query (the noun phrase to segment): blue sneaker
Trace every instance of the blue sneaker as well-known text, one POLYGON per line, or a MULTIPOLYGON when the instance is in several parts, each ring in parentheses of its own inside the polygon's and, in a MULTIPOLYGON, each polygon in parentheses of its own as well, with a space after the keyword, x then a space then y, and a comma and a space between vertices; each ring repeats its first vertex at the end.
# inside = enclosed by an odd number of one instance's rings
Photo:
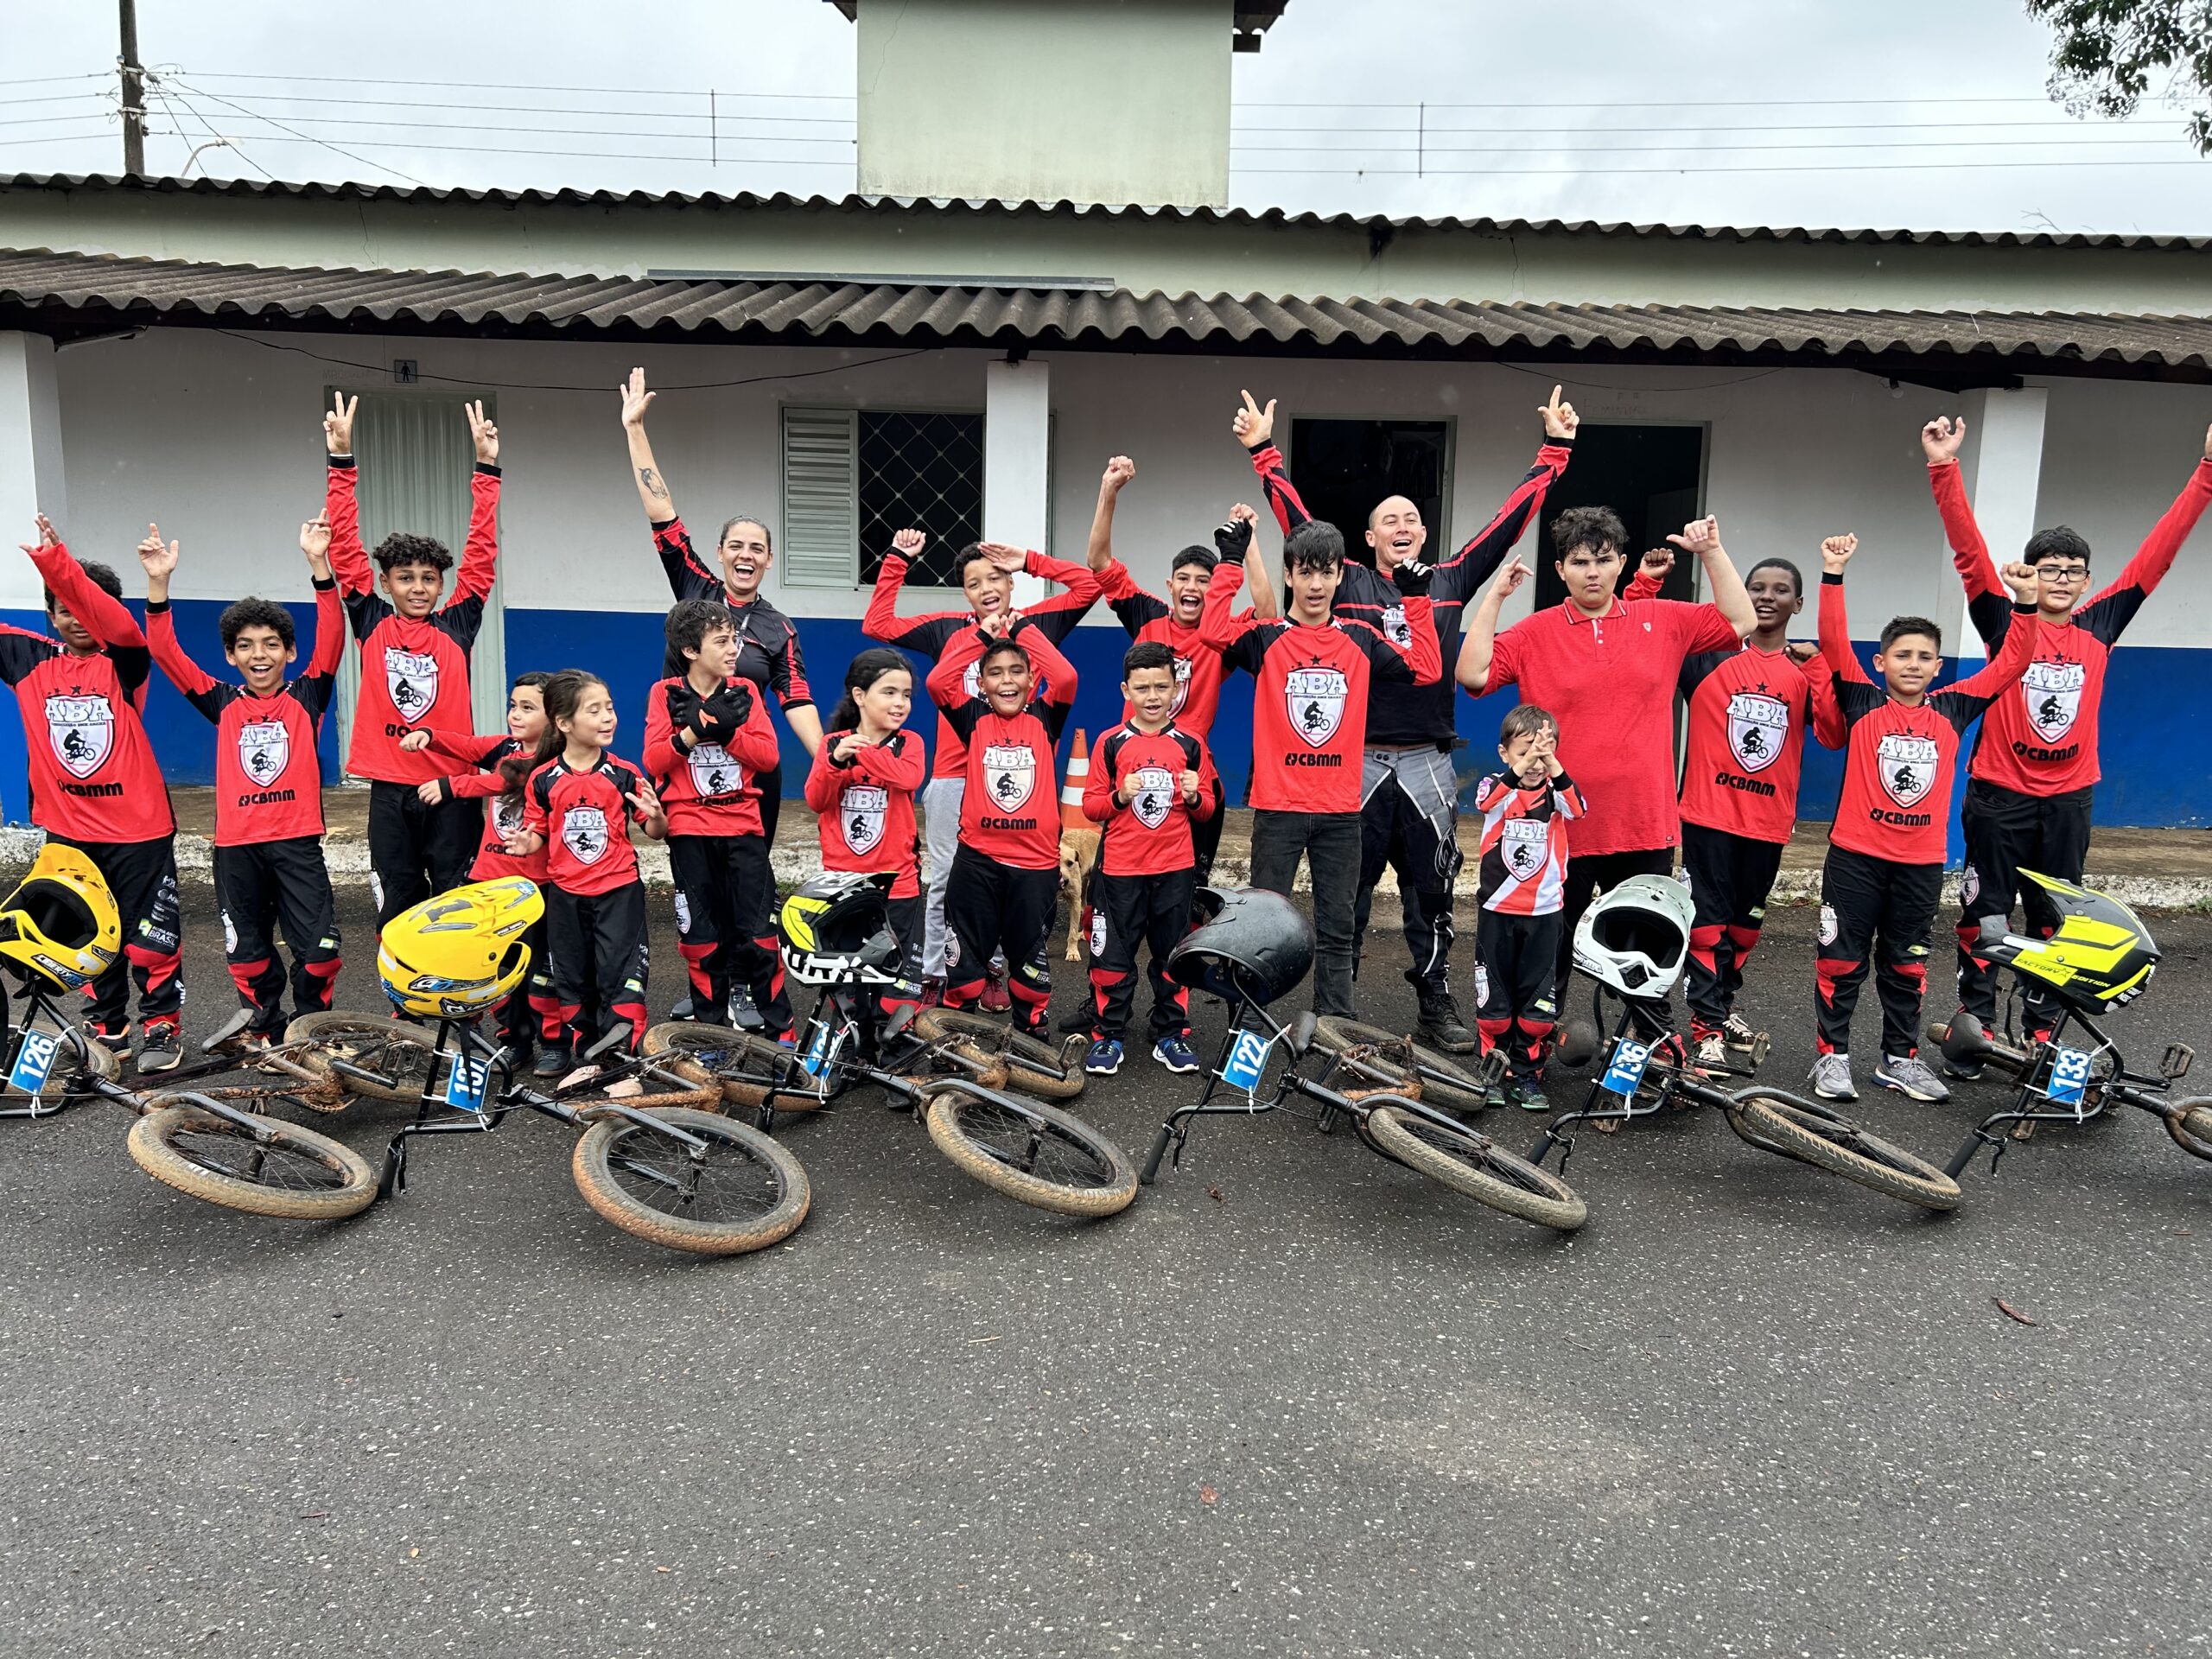
POLYGON ((1165 1068, 1173 1073, 1191 1073, 1199 1070, 1199 1063, 1186 1038, 1181 1034, 1172 1034, 1160 1039, 1153 1048, 1153 1058, 1165 1068))
POLYGON ((1090 1075, 1109 1076, 1119 1071, 1124 1055, 1124 1048, 1122 1040, 1103 1037, 1092 1044, 1084 1062, 1084 1071, 1090 1075))

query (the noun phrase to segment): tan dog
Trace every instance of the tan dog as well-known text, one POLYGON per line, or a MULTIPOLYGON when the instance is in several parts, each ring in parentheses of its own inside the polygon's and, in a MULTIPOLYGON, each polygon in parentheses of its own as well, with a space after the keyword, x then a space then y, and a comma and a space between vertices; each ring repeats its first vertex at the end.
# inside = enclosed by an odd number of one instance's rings
POLYGON ((1063 825, 1059 843, 1059 868, 1062 887, 1071 896, 1065 959, 1072 963, 1084 960, 1084 925, 1086 880, 1097 858, 1102 830, 1095 824, 1081 828, 1063 825))

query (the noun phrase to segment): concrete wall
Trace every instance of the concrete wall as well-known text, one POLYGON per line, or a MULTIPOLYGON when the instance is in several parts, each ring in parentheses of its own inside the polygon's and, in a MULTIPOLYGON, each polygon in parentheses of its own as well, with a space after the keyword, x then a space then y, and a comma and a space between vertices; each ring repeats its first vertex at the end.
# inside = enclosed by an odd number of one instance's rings
POLYGON ((1230 0, 1113 0, 1112 3, 1061 4, 1056 0, 867 0, 857 15, 858 188, 866 194, 1217 206, 1228 201, 1231 31, 1230 0))

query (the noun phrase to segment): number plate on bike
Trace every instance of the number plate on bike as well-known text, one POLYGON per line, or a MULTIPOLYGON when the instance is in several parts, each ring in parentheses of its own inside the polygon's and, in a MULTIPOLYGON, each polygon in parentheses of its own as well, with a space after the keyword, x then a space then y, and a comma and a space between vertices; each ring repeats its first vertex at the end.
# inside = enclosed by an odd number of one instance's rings
POLYGON ((2083 1102, 2085 1089, 2090 1078, 2092 1055, 2088 1052, 2060 1046, 2054 1051, 2050 1075, 2044 1090, 2047 1097, 2056 1104, 2078 1108, 2083 1102))
POLYGON ((1600 1087, 1625 1097, 1633 1096, 1642 1080, 1651 1054, 1650 1046, 1624 1038, 1617 1044, 1611 1059, 1600 1080, 1600 1087))
POLYGON ((21 1044, 9 1078, 9 1088, 34 1096, 41 1092, 56 1061, 63 1041, 60 1034, 26 1029, 22 1035, 21 1044))
POLYGON ((490 1061, 480 1058, 456 1054, 453 1058, 444 1096, 446 1104, 460 1110, 479 1114, 484 1109, 490 1071, 490 1061))
POLYGON ((1257 1092, 1274 1041, 1252 1032, 1240 1030, 1219 1074, 1224 1082, 1251 1095, 1257 1092))
POLYGON ((817 1023, 813 1039, 800 1062, 802 1068, 809 1076, 819 1080, 827 1075, 844 1045, 847 1030, 842 1027, 833 1034, 827 1023, 817 1023))

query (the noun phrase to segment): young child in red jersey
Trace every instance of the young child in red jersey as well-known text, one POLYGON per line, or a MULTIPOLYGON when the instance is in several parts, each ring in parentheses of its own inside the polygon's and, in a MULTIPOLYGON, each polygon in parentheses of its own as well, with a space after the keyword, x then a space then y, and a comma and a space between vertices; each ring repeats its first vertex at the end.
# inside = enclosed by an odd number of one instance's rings
POLYGON ((1478 1023, 1482 1053, 1507 1047, 1509 1075, 1488 1103, 1546 1110, 1541 1079, 1544 1048, 1557 1018, 1557 967, 1567 848, 1567 822, 1580 815, 1581 799, 1557 759, 1558 724, 1548 712, 1530 703, 1512 709, 1501 722, 1498 751, 1503 769, 1480 780, 1472 808, 1483 815, 1477 945, 1478 1023))
POLYGON ((120 1054, 129 1047, 129 996, 135 981, 143 1032, 137 1065, 142 1073, 172 1070, 180 1062, 181 927, 174 846, 175 818, 142 721, 151 654, 137 623, 120 601, 121 582, 105 564, 78 563, 41 513, 37 543, 24 547, 43 579, 51 639, 0 625, 0 677, 16 691, 27 739, 32 820, 50 837, 86 852, 107 882, 121 917, 124 951, 92 986, 88 1024, 103 1045, 120 1054))
POLYGON ((156 526, 137 550, 148 578, 148 628, 152 657, 188 702, 218 726, 214 874, 229 968, 243 1007, 206 1041, 209 1050, 232 1041, 258 1048, 281 1038, 285 970, 274 943, 279 925, 292 957, 290 981, 296 1014, 327 1011, 341 963, 334 899, 323 851, 324 823, 318 745, 320 721, 332 698, 345 643, 344 620, 328 559, 329 526, 320 516, 300 529, 315 595, 316 630, 307 671, 288 682, 285 671, 297 658, 295 623, 284 607, 255 597, 226 607, 217 623, 226 658, 241 674, 243 685, 217 682, 189 657, 177 638, 168 594, 181 551, 175 540, 164 543, 156 526))
POLYGON ((458 798, 426 805, 418 787, 441 775, 436 759, 401 747, 410 732, 424 728, 461 734, 471 728, 469 657, 496 575, 498 507, 500 488, 499 432, 477 404, 465 406, 476 455, 468 534, 452 596, 441 609, 439 601, 453 555, 435 538, 404 532, 388 534, 371 556, 360 537, 352 427, 359 400, 339 395, 323 421, 328 459, 326 514, 333 532, 330 556, 362 657, 359 687, 346 771, 371 780, 368 839, 379 928, 395 914, 463 880, 480 832, 482 814, 474 800, 458 798))
POLYGON ((1203 739, 1178 728, 1172 715, 1188 682, 1179 679, 1175 652, 1163 641, 1141 640, 1125 652, 1122 688, 1131 716, 1094 747, 1082 806, 1086 817, 1103 825, 1098 869, 1088 888, 1092 902, 1091 971, 1094 1018, 1087 1072, 1109 1076, 1119 1070, 1135 991, 1138 948, 1147 946, 1153 995, 1150 1035, 1153 1057, 1173 1073, 1195 1071, 1198 1064, 1190 1047, 1186 990, 1166 972, 1167 955, 1189 931, 1197 877, 1193 826, 1218 811, 1219 790, 1203 739))
POLYGON ((690 977, 694 1021, 726 1026, 734 985, 747 988, 772 1039, 790 1041, 792 1019, 772 918, 775 889, 760 808, 757 778, 779 765, 779 747, 762 697, 734 673, 741 644, 734 618, 719 601, 687 598, 671 609, 664 628, 671 654, 685 663, 684 673, 663 680, 648 694, 644 764, 667 809, 670 852, 682 953, 690 977))
POLYGON ((948 940, 944 1006, 957 1008, 982 999, 993 951, 1003 951, 1017 1026, 1035 1035, 1046 1032, 1052 988, 1043 947, 1057 908, 1060 829, 1055 749, 1077 690, 1077 675, 1045 627, 1027 616, 1008 621, 995 615, 973 629, 979 693, 963 695, 969 640, 953 639, 925 683, 942 714, 965 747, 966 773, 957 851, 949 871, 945 906, 948 940))
POLYGON ((1870 682, 1852 650, 1843 592, 1844 571, 1857 546, 1855 535, 1824 539, 1819 636, 1847 733, 1846 772, 1823 870, 1817 966, 1818 1053, 1812 1073, 1814 1092, 1828 1100, 1856 1099, 1848 1052, 1850 1023, 1872 951, 1879 950, 1875 978, 1883 1011, 1884 1058, 1873 1073, 1876 1083, 1921 1101, 1946 1101, 1949 1091, 1916 1051, 1929 933, 1939 900, 1954 779, 1961 734, 2021 674, 2034 650, 2038 576, 2024 563, 2005 565, 2002 577, 2014 595, 2014 620, 1999 655, 1969 677, 1937 692, 1926 690, 1942 666, 1941 628, 1924 618, 1897 617, 1883 629, 1874 665, 1884 683, 1870 682))
POLYGON ((524 788, 523 823, 505 842, 509 855, 524 859, 543 849, 547 854, 546 920, 556 1006, 541 1029, 542 1049, 533 1070, 540 1077, 560 1076, 582 1052, 624 1022, 629 1027, 626 1052, 636 1054, 646 1026, 647 940, 644 890, 626 826, 633 818, 656 840, 667 834, 667 820, 652 785, 637 768, 607 753, 618 723, 611 693, 601 680, 580 670, 555 675, 543 690, 548 726, 533 753, 502 761, 502 776, 524 788), (602 1025, 601 1029, 577 1029, 588 995, 595 989, 602 1025))
MULTIPOLYGON (((920 738, 904 728, 912 706, 912 671, 900 652, 878 646, 858 653, 846 671, 844 696, 835 707, 804 788, 805 802, 817 814, 823 868, 893 877, 887 897, 891 929, 901 945, 904 976, 919 987, 923 925, 913 798, 926 777, 927 761, 920 738)), ((886 996, 885 1006, 894 1012, 912 998, 886 996)))

